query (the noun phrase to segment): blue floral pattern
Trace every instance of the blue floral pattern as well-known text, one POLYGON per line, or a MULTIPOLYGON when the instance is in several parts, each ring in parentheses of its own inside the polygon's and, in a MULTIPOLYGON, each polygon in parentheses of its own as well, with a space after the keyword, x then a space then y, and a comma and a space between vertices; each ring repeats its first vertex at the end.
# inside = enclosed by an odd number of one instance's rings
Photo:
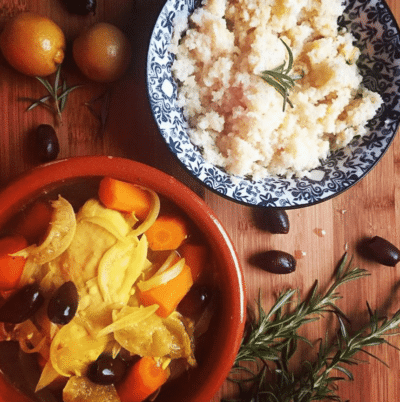
POLYGON ((198 0, 167 0, 157 20, 150 41, 147 63, 147 82, 150 104, 155 120, 166 143, 171 151, 193 176, 200 180, 209 189, 233 201, 247 205, 274 208, 297 208, 311 205, 327 200, 344 191, 362 179, 376 164, 387 150, 394 138, 400 122, 400 33, 399 28, 390 10, 384 0, 345 0, 345 12, 338 22, 340 26, 349 29, 354 35, 361 52, 359 67, 366 87, 381 94, 385 102, 369 125, 369 134, 360 139, 355 140, 348 146, 331 154, 313 173, 312 178, 266 178, 262 180, 253 180, 247 177, 234 177, 222 169, 204 160, 199 149, 191 143, 187 133, 187 126, 181 110, 176 103, 177 87, 172 77, 171 70, 173 56, 168 50, 173 30, 173 21, 179 13, 183 13, 186 4, 191 13, 197 5, 198 0))

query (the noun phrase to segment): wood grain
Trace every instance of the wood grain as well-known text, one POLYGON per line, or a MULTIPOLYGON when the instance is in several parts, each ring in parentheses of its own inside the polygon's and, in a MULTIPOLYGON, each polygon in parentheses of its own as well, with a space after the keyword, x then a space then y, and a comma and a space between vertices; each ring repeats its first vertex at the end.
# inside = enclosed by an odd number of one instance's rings
MULTIPOLYGON (((124 30, 132 43, 134 54, 131 69, 125 78, 111 86, 90 83, 79 73, 67 54, 65 73, 69 85, 86 84, 71 94, 61 123, 57 128, 61 149, 59 158, 81 155, 106 154, 134 159, 156 167, 176 177, 200 194, 217 214, 231 237, 243 265, 249 302, 253 303, 261 286, 265 308, 271 305, 278 292, 289 287, 297 287, 303 296, 317 279, 322 289, 329 285, 337 263, 347 248, 356 264, 370 271, 371 276, 355 284, 348 284, 342 288, 343 299, 338 304, 351 317, 355 329, 367 321, 366 301, 383 315, 389 315, 400 308, 400 267, 388 268, 364 260, 357 251, 357 245, 365 236, 380 235, 400 247, 400 139, 397 137, 378 165, 359 183, 338 197, 315 206, 288 211, 292 230, 286 235, 271 235, 258 229, 254 223, 252 208, 233 203, 203 188, 191 178, 170 153, 159 135, 150 111, 145 86, 145 65, 147 46, 152 28, 164 1, 160 0, 98 0, 98 10, 95 16, 82 17, 69 15, 58 0, 0 0, 0 30, 8 17, 22 10, 30 10, 49 16, 59 24, 66 34, 69 44, 82 28, 96 21, 107 21, 118 25, 124 30), (299 256, 296 272, 285 276, 272 275, 254 268, 249 262, 250 255, 266 249, 280 249, 299 256), (106 128, 101 134, 99 123, 84 104, 110 90, 111 101, 106 128)), ((41 123, 54 124, 53 116, 45 110, 38 108, 26 113, 27 103, 19 99, 26 97, 38 98, 44 94, 44 88, 33 78, 23 76, 11 69, 0 54, 0 188, 22 173, 38 164, 27 145, 28 133, 41 123)), ((340 383, 340 394, 344 400, 348 399, 353 402, 397 402, 400 389, 400 353, 386 346, 380 346, 372 351, 390 365, 389 369, 367 356, 362 356, 370 363, 353 368, 355 381, 340 383)), ((306 335, 316 340, 333 323, 328 320, 304 329, 306 335)), ((396 19, 400 22, 400 4, 398 0, 387 0, 396 19)), ((233 392, 233 388, 226 383, 214 400, 233 392)), ((313 359, 316 353, 305 347, 302 358, 313 359)), ((400 346, 400 339, 392 339, 395 345, 400 346)))

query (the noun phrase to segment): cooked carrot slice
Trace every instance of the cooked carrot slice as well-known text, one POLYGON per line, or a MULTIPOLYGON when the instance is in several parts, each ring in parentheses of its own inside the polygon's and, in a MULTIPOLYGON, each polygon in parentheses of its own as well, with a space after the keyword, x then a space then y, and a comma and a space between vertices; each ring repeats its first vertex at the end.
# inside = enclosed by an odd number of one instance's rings
POLYGON ((104 177, 100 183, 98 194, 100 201, 108 208, 124 212, 135 213, 136 217, 141 220, 144 220, 150 211, 152 203, 152 199, 149 192, 133 184, 111 178, 112 177, 104 177))
POLYGON ((158 217, 151 227, 145 233, 147 237, 150 249, 156 251, 175 250, 181 245, 188 235, 187 223, 181 216, 164 215, 158 217))
POLYGON ((193 280, 189 266, 184 265, 182 271, 174 278, 163 284, 142 292, 140 292, 140 301, 144 306, 148 306, 156 304, 160 306, 159 307, 156 314, 162 317, 167 317, 175 310, 179 303, 187 293, 193 284, 193 280))
POLYGON ((167 380, 169 376, 169 372, 157 364, 153 357, 146 356, 141 358, 138 362, 134 364, 122 382, 117 385, 117 392, 122 402, 142 402, 164 384, 167 380))

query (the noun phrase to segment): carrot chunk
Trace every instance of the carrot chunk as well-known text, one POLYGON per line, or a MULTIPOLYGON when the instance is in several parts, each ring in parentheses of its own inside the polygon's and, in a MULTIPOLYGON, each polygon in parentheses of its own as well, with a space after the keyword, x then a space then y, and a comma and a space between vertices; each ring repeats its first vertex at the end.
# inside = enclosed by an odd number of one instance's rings
POLYGON ((14 256, 9 255, 28 247, 28 243, 24 237, 20 235, 12 235, 0 239, 0 290, 11 290, 17 286, 23 271, 26 260, 24 257, 14 256))
POLYGON ((146 234, 150 250, 157 251, 174 250, 178 248, 188 236, 188 232, 187 225, 184 219, 181 217, 169 215, 164 215, 158 217, 151 227, 146 232, 146 234))
POLYGON ((32 206, 16 225, 14 232, 21 235, 26 238, 29 244, 37 243, 41 241, 46 233, 49 227, 53 212, 53 209, 49 203, 41 201, 38 201, 32 206))
POLYGON ((152 200, 150 193, 133 184, 111 178, 112 177, 104 177, 100 183, 98 194, 100 201, 108 208, 124 212, 135 213, 136 217, 141 220, 145 219, 151 208, 152 200))
POLYGON ((139 300, 144 306, 148 306, 156 304, 160 306, 159 307, 156 313, 161 317, 167 317, 175 310, 179 303, 187 293, 193 284, 193 280, 189 266, 184 265, 183 269, 176 277, 165 283, 140 293, 139 300))
POLYGON ((193 281, 196 282, 203 270, 205 265, 206 265, 209 258, 209 249, 204 245, 200 244, 188 243, 184 243, 179 251, 181 256, 185 259, 186 264, 190 267, 192 274, 193 281))
POLYGON ((168 371, 159 366, 153 357, 146 356, 141 358, 138 362, 134 364, 126 376, 123 382, 116 385, 117 392, 122 402, 142 402, 164 384, 167 380, 169 375, 168 371))

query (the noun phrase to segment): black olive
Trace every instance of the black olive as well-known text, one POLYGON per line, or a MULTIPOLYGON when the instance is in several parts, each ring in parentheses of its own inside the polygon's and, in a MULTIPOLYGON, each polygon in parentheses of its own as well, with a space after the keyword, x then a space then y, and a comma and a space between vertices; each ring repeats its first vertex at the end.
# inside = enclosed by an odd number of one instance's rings
POLYGON ((287 214, 285 210, 265 209, 258 209, 254 211, 254 216, 255 224, 258 228, 262 230, 266 230, 273 234, 287 234, 290 228, 290 224, 289 219, 287 214))
POLYGON ((78 307, 78 293, 77 289, 75 285, 71 280, 62 284, 50 300, 48 306, 48 316, 51 321, 57 324, 65 325, 74 317, 78 307))
POLYGON ((384 238, 376 236, 367 241, 366 245, 368 256, 377 262, 383 265, 388 266, 395 266, 400 260, 400 250, 395 246, 384 238))
POLYGON ((36 157, 42 162, 46 162, 51 161, 56 159, 58 155, 60 150, 59 143, 56 132, 52 126, 47 124, 40 124, 36 129, 33 136, 34 148, 36 153, 36 157))
POLYGON ((195 284, 192 287, 178 305, 177 310, 179 312, 184 316, 190 318, 196 318, 202 313, 209 302, 211 297, 211 292, 209 288, 203 285, 199 285, 195 284))
POLYGON ((73 14, 82 15, 86 15, 92 12, 94 15, 95 13, 97 4, 96 0, 64 0, 64 3, 68 11, 73 14))
POLYGON ((120 381, 124 376, 126 372, 127 368, 127 363, 123 359, 118 356, 115 358, 108 354, 101 354, 98 359, 89 366, 87 373, 87 377, 93 382, 97 384, 107 385, 116 383, 120 381))
POLYGON ((18 290, 10 296, 0 308, 0 321, 15 324, 23 322, 35 314, 42 305, 44 301, 44 298, 40 291, 38 284, 31 284, 25 286, 18 290))
POLYGON ((296 259, 290 254, 286 252, 278 250, 270 250, 255 255, 250 258, 250 263, 264 270, 272 273, 281 274, 288 274, 294 272, 296 267, 296 259))

